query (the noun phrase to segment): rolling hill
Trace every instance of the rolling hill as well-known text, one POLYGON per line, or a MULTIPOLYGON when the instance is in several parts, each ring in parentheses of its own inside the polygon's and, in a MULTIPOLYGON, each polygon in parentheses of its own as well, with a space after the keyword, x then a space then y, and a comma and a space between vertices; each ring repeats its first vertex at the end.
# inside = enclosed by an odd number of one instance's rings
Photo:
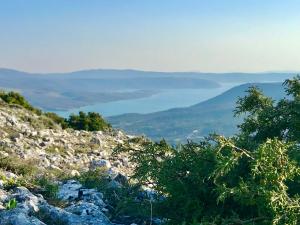
POLYGON ((198 104, 184 108, 176 108, 159 112, 147 114, 126 114, 107 118, 114 128, 115 127, 123 129, 132 134, 144 134, 152 139, 157 140, 164 138, 172 143, 179 142, 177 141, 184 142, 188 138, 193 139, 197 139, 214 132, 228 136, 234 134, 237 130, 236 126, 241 120, 241 118, 233 118, 233 112, 237 98, 245 95, 245 90, 254 85, 262 89, 265 94, 274 98, 274 99, 278 99, 284 96, 284 90, 281 83, 255 83, 251 84, 247 83, 233 88, 218 96, 198 104))
POLYGON ((216 88, 220 86, 218 82, 197 77, 187 77, 167 75, 163 73, 149 73, 140 71, 126 70, 99 70, 81 71, 69 73, 45 74, 36 74, 28 73, 7 69, 0 69, 0 89, 10 89, 19 91, 34 105, 43 109, 50 110, 67 110, 97 103, 102 103, 121 100, 141 98, 148 97, 162 90, 169 89, 207 89, 216 88))
POLYGON ((287 78, 291 77, 291 73, 211 73, 189 72, 155 72, 149 71, 127 70, 99 69, 78 71, 67 73, 53 73, 49 74, 41 73, 30 73, 18 71, 10 69, 0 69, 0 88, 17 90, 23 94, 32 104, 45 110, 68 110, 98 103, 103 103, 129 99, 144 98, 149 97, 159 92, 170 89, 212 89, 217 88, 224 83, 237 83, 239 84, 251 82, 281 82, 287 78))

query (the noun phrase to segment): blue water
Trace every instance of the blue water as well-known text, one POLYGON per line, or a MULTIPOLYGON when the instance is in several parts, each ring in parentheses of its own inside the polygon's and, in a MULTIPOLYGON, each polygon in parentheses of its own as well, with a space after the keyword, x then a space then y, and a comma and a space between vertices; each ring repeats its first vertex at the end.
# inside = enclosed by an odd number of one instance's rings
POLYGON ((80 111, 89 112, 91 111, 99 113, 105 117, 123 114, 126 113, 148 113, 160 111, 170 109, 170 108, 185 107, 193 105, 209 99, 216 96, 233 87, 237 85, 233 83, 227 83, 219 88, 211 89, 174 89, 162 90, 155 94, 149 97, 142 98, 136 99, 123 100, 106 103, 99 103, 66 111, 53 111, 64 117, 68 117, 69 114, 73 113, 77 113, 80 111))

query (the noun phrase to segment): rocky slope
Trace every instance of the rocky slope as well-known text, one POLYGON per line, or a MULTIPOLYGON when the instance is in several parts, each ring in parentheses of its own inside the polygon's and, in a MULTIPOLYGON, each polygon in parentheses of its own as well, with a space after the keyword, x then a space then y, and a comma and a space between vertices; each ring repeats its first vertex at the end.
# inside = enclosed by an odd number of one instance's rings
POLYGON ((109 210, 105 198, 99 189, 87 188, 72 177, 78 177, 90 170, 100 169, 104 171, 110 179, 111 186, 120 186, 132 169, 128 162, 126 155, 112 156, 112 150, 119 144, 128 143, 135 147, 139 147, 135 141, 135 137, 129 136, 120 131, 113 130, 105 132, 93 132, 69 130, 64 130, 48 118, 42 115, 37 115, 16 105, 9 105, 1 101, 0 106, 0 224, 6 225, 11 224, 19 225, 36 224, 105 224, 113 224, 108 220, 109 210), (50 178, 54 181, 58 188, 55 194, 55 199, 61 204, 51 204, 37 189, 34 181, 44 176, 50 178), (16 200, 16 206, 9 206, 16 200))

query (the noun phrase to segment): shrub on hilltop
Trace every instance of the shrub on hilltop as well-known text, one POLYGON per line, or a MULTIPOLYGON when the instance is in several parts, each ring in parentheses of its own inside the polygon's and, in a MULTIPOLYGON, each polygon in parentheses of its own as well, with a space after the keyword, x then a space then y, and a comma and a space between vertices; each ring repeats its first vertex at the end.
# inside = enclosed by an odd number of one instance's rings
POLYGON ((19 105, 23 107, 40 115, 42 114, 42 111, 34 107, 20 94, 16 92, 11 91, 9 92, 0 91, 0 98, 5 102, 9 104, 14 104, 19 105))
POLYGON ((60 125, 63 129, 70 128, 77 130, 97 131, 101 130, 105 130, 111 127, 109 123, 105 121, 99 113, 94 112, 90 112, 86 113, 80 111, 78 115, 72 114, 66 119, 52 112, 42 112, 41 110, 34 107, 20 94, 12 91, 8 92, 0 91, 0 99, 9 104, 13 104, 22 106, 22 107, 39 115, 43 115, 55 122, 55 123, 60 125))
POLYGON ((79 114, 78 115, 72 114, 66 119, 66 118, 61 117, 55 113, 51 112, 47 112, 43 114, 55 122, 59 124, 60 124, 63 129, 70 128, 74 129, 75 130, 98 131, 106 130, 110 128, 112 126, 107 122, 105 121, 99 113, 93 112, 89 112, 87 113, 83 112, 79 112, 79 114))
POLYGON ((70 115, 68 119, 66 119, 66 122, 68 126, 74 129, 79 130, 96 131, 103 130, 107 129, 111 127, 110 124, 105 121, 99 113, 91 112, 86 113, 81 111, 78 115, 72 114, 70 115))

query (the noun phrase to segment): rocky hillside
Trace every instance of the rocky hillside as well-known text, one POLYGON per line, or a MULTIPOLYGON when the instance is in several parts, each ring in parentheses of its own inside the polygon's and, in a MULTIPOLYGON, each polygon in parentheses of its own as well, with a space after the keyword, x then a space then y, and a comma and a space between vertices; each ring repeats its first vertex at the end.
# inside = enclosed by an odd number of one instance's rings
POLYGON ((112 155, 112 150, 120 144, 126 143, 138 148, 137 138, 115 130, 91 132, 68 129, 64 130, 50 119, 42 115, 38 115, 17 105, 9 105, 1 100, 0 105, 0 224, 26 225, 33 224, 94 224, 113 224, 109 221, 114 219, 112 215, 113 205, 105 194, 107 187, 114 188, 122 187, 127 181, 127 177, 132 169, 128 162, 126 155, 112 155), (106 183, 102 193, 101 185, 92 185, 106 183))

